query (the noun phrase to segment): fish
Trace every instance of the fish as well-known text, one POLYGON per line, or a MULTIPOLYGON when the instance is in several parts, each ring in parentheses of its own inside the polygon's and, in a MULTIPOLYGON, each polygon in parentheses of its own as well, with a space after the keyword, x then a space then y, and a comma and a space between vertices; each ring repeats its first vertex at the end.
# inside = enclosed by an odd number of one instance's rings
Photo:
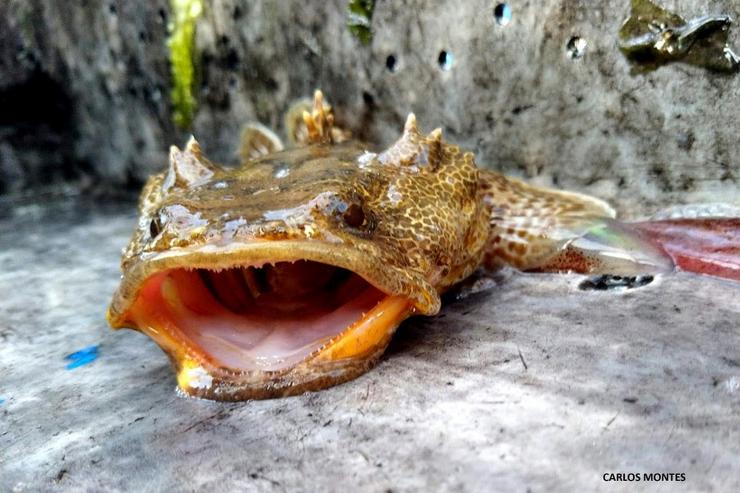
POLYGON ((509 266, 523 271, 626 275, 651 275, 676 271, 675 261, 648 230, 615 220, 615 210, 602 200, 582 194, 543 188, 476 166, 474 154, 444 140, 441 129, 421 133, 413 114, 408 115, 400 138, 383 151, 353 139, 350 132, 335 124, 333 110, 318 90, 311 101, 300 102, 286 114, 287 144, 262 124, 247 124, 242 134, 239 165, 230 168, 210 161, 192 136, 184 148, 171 147, 168 168, 148 179, 140 195, 138 224, 121 260, 122 277, 106 316, 112 328, 133 328, 149 336, 170 358, 181 394, 198 398, 229 401, 276 398, 324 389, 356 378, 371 369, 384 352, 398 326, 411 315, 430 316, 440 311, 442 295, 480 269, 494 270, 509 266))

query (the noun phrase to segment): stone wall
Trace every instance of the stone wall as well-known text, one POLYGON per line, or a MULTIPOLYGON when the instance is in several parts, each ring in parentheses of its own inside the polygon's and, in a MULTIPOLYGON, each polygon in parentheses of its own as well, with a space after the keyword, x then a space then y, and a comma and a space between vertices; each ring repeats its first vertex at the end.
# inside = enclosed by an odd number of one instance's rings
MULTIPOLYGON (((214 160, 233 163, 241 124, 251 119, 279 129, 283 113, 292 102, 320 86, 337 110, 338 119, 364 139, 382 146, 397 137, 407 112, 415 112, 423 129, 443 128, 446 138, 476 152, 480 164, 543 183, 590 192, 615 203, 622 211, 649 211, 666 204, 706 201, 738 202, 740 77, 675 63, 649 73, 636 73, 617 48, 617 31, 630 11, 629 0, 595 2, 583 0, 511 1, 512 22, 499 26, 493 14, 496 2, 377 1, 372 19, 373 39, 365 46, 347 29, 347 2, 340 0, 322 2, 206 0, 204 12, 197 23, 198 83, 195 93, 199 106, 191 130, 214 160), (567 43, 578 36, 587 44, 580 57, 573 57, 567 43)), ((55 2, 40 0, 7 0, 0 3, 0 191, 9 192, 68 181, 132 187, 165 164, 168 145, 183 143, 189 132, 172 124, 171 81, 166 43, 171 12, 167 0, 133 2, 124 0, 55 2)), ((705 14, 726 14, 740 18, 740 5, 731 1, 664 0, 661 4, 687 18, 705 14)), ((730 44, 740 48, 740 28, 730 32, 730 44)))

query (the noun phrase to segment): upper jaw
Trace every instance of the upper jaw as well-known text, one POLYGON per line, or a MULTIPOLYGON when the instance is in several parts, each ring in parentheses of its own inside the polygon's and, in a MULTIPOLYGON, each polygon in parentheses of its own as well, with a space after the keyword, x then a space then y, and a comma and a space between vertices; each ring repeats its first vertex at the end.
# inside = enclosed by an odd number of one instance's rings
POLYGON ((161 252, 142 255, 127 268, 107 312, 107 319, 113 328, 124 328, 131 322, 127 317, 127 311, 135 301, 144 283, 150 276, 173 268, 204 269, 220 270, 238 266, 259 266, 269 263, 309 260, 344 268, 357 274, 386 294, 405 297, 412 303, 415 313, 433 315, 439 311, 441 302, 436 289, 418 273, 389 264, 382 254, 375 255, 369 251, 361 251, 347 245, 335 244, 328 246, 322 242, 296 239, 275 241, 259 240, 242 243, 234 242, 224 245, 206 244, 192 247, 174 248, 161 252))

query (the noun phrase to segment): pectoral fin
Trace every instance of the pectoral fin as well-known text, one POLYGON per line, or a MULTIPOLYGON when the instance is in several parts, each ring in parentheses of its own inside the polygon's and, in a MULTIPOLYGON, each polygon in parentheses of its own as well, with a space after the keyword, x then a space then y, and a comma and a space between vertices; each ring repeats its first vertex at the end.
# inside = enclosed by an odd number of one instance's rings
POLYGON ((251 122, 245 125, 241 133, 240 148, 239 152, 242 164, 259 157, 275 152, 283 150, 283 143, 276 134, 266 127, 258 123, 251 122))
POLYGON ((509 265, 521 270, 547 272, 575 272, 593 274, 639 275, 673 271, 673 261, 662 249, 649 241, 643 234, 627 225, 614 220, 615 212, 609 205, 599 199, 576 193, 557 191, 534 186, 490 171, 482 171, 484 199, 491 209, 489 242, 485 258, 485 267, 492 268, 509 265))

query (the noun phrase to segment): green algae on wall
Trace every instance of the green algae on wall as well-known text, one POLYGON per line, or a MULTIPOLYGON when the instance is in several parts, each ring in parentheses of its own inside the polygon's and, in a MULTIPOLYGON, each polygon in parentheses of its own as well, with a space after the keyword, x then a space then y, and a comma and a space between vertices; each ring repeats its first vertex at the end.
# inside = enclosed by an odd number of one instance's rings
POLYGON ((203 13, 203 0, 170 0, 172 20, 169 26, 170 35, 168 42, 172 82, 171 97, 173 108, 173 118, 176 125, 181 128, 189 128, 193 120, 197 102, 194 94, 196 66, 197 62, 195 50, 195 24, 198 17, 203 13))
POLYGON ((373 0, 350 0, 348 4, 347 21, 347 25, 351 33, 360 40, 361 44, 369 44, 372 38, 371 22, 374 6, 373 0))

